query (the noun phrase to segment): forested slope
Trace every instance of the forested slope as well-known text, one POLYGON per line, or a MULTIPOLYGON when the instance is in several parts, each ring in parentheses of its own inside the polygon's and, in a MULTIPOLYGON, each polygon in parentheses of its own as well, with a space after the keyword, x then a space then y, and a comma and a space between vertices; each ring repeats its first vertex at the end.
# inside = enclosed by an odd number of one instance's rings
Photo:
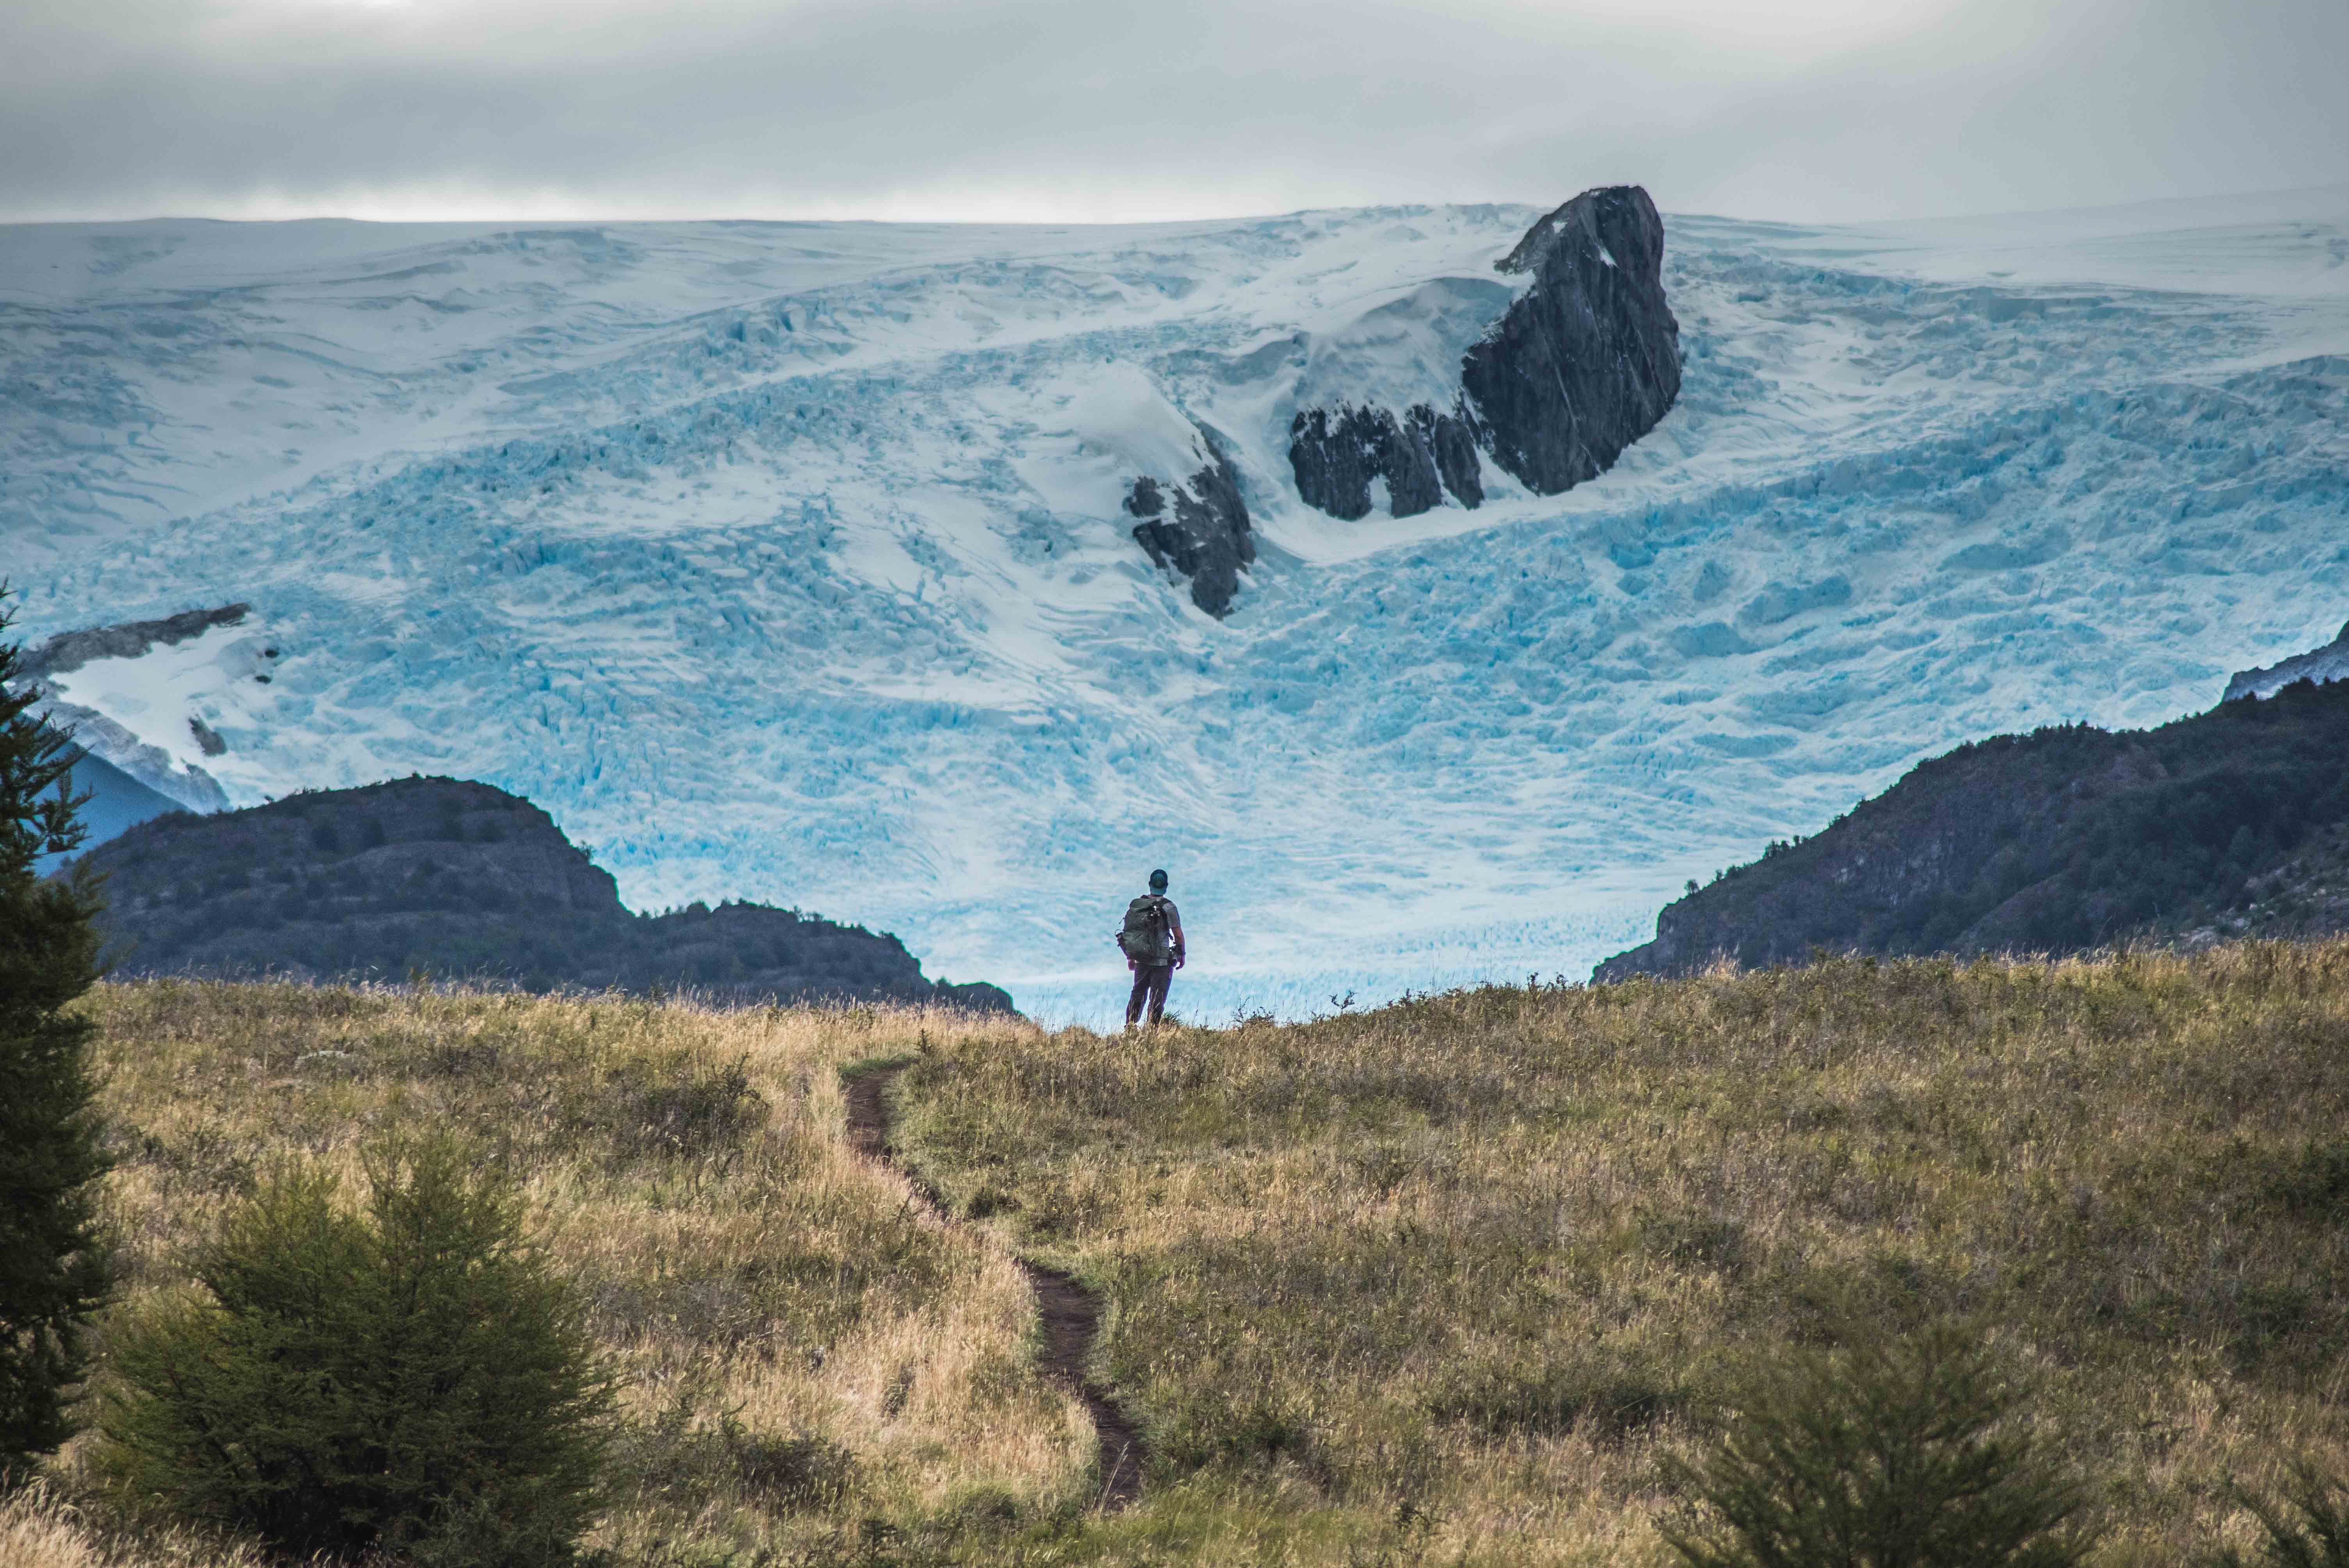
POLYGON ((414 778, 351 789, 304 793, 246 810, 202 817, 180 812, 137 825, 86 857, 108 876, 108 923, 121 970, 132 974, 404 978, 413 973, 516 984, 530 989, 613 986, 637 992, 687 988, 730 1000, 892 1000, 1009 1011, 1009 996, 991 985, 932 982, 895 936, 758 903, 696 904, 658 916, 629 913, 613 882, 533 803, 480 782, 414 778))
POLYGON ((1802 959, 1816 948, 1880 954, 2079 952, 2135 935, 2244 929, 2318 933, 2349 925, 2349 909, 2331 890, 2341 830, 2349 824, 2349 685, 2297 683, 2264 699, 2238 700, 2151 730, 2113 733, 2085 726, 2055 727, 1968 745, 1924 763, 1814 838, 1774 844, 1760 861, 1732 869, 1661 912, 1656 939, 1599 965, 1597 979, 1692 972, 1724 955, 1747 967, 1802 959))

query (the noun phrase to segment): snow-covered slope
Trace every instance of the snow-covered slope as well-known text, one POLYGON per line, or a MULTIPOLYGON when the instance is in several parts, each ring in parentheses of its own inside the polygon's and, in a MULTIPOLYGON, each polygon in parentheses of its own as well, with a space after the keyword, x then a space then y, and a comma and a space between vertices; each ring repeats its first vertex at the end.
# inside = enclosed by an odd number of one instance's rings
POLYGON ((2286 686, 2303 680, 2324 684, 2349 679, 2349 626, 2344 626, 2339 635, 2327 645, 2282 660, 2274 665, 2237 672, 2230 680, 2221 698, 2226 701, 2269 697, 2286 686))
POLYGON ((1288 419, 1350 377, 1399 399, 1509 298, 1494 269, 1538 209, 1386 209, 1114 230, 667 223, 563 230, 191 222, 0 229, 0 547, 28 636, 242 601, 249 618, 157 653, 152 672, 86 665, 59 688, 249 800, 417 771, 479 777, 542 803, 642 908, 738 893, 894 929, 935 973, 1000 982, 1031 1012, 1097 1017, 1122 977, 1107 933, 1144 872, 1166 865, 1195 945, 1177 1010, 1302 1009, 1484 976, 1570 974, 1642 937, 1661 898, 1775 836, 1806 830, 1956 739, 2064 718, 2143 725, 2210 704, 2230 672, 2321 642, 2349 603, 2349 191, 1861 231, 1668 217, 1665 280, 1685 359, 1679 404, 1602 479, 1545 500, 1495 479, 1484 507, 1341 522, 1299 501, 1286 460, 1288 419), (1148 564, 1121 504, 1137 472, 1191 453, 1201 428, 1230 457, 1257 529, 1257 558, 1221 623, 1148 564))

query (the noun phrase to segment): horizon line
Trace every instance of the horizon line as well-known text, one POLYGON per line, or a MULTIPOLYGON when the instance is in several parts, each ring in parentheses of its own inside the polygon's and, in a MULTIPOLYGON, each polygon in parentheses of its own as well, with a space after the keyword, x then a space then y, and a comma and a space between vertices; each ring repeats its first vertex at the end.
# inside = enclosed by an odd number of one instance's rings
MULTIPOLYGON (((40 217, 0 219, 0 229, 129 226, 176 223, 262 226, 331 223, 388 227, 639 227, 718 224, 740 226, 1072 230, 1134 229, 1270 221, 1330 212, 1506 206, 1547 211, 1571 197, 1550 200, 1392 201, 1313 205, 1275 211, 1247 210, 1133 219, 782 217, 712 212, 695 216, 649 216, 574 214, 538 216, 367 217, 327 211, 274 217, 233 217, 199 211, 163 211, 131 217, 40 217)), ((1847 229, 2121 211, 2129 209, 2300 195, 2349 195, 2349 181, 2317 184, 2216 191, 2059 206, 1989 209, 1906 217, 1801 219, 1658 206, 1666 216, 1710 221, 1783 224, 1791 227, 1847 229)))

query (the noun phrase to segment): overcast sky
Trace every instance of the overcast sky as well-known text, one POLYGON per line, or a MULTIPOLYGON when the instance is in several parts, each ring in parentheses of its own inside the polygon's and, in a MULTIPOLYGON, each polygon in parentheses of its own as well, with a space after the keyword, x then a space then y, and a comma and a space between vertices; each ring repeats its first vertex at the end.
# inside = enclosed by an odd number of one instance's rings
POLYGON ((153 216, 446 218, 824 217, 1089 221, 1219 215, 1388 201, 1515 200, 1549 203, 1597 182, 1643 182, 1665 209, 1801 221, 1922 217, 2349 182, 2349 0, 0 0, 0 221, 153 216))

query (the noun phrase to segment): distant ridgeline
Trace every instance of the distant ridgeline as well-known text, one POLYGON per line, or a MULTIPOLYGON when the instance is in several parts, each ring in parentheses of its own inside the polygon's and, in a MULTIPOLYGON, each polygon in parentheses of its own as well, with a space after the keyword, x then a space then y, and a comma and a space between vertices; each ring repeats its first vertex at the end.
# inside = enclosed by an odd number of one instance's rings
POLYGON ((1661 912, 1655 940, 1600 964, 1595 981, 1693 973, 1723 955, 1749 967, 1804 960, 1815 949, 1881 954, 2023 953, 2063 954, 2133 938, 2173 941, 2219 936, 2314 934, 2349 930, 2349 685, 2312 669, 2284 686, 2240 676, 2214 710, 2140 733, 2063 726, 1968 745, 1926 763, 1812 839, 1779 845, 1661 912))
POLYGON ((690 989, 730 1001, 916 1001, 1009 1013, 1011 998, 993 985, 930 982, 895 937, 757 904, 697 905, 662 916, 632 915, 618 900, 615 882, 529 801, 478 782, 423 778, 294 796, 257 808, 208 816, 176 813, 139 823, 83 857, 108 875, 106 922, 121 974, 404 979, 415 972, 545 990, 560 986, 690 989))

